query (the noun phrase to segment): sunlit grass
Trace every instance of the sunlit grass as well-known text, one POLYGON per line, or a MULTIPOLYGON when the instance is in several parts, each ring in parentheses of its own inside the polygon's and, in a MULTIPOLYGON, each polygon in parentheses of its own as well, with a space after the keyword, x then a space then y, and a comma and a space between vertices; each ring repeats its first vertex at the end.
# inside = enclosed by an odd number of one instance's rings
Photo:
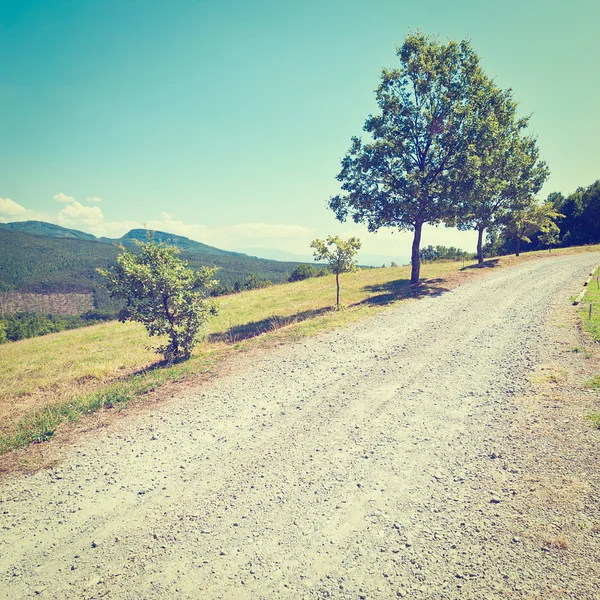
MULTIPOLYGON (((367 269, 341 276, 341 299, 345 310, 333 310, 335 299, 335 283, 333 275, 241 293, 218 299, 219 315, 210 321, 206 334, 189 361, 170 368, 161 366, 154 349, 162 340, 148 337, 143 327, 137 324, 112 322, 0 345, 0 452, 50 437, 61 422, 75 420, 81 415, 100 408, 126 404, 129 399, 163 383, 210 371, 216 363, 237 352, 250 348, 309 336, 365 318, 407 297, 443 291, 449 279, 459 276, 463 262, 437 262, 421 266, 422 283, 416 295, 409 285, 410 267, 367 269), (116 388, 119 401, 104 401, 102 394, 112 394, 116 388)), ((496 266, 506 266, 536 257, 533 252, 520 259, 506 256, 492 262, 496 266)), ((552 253, 570 254, 582 250, 564 249, 552 253)))
POLYGON ((596 269, 594 276, 588 285, 584 298, 580 305, 579 312, 584 328, 588 331, 596 342, 600 342, 600 269, 596 269))

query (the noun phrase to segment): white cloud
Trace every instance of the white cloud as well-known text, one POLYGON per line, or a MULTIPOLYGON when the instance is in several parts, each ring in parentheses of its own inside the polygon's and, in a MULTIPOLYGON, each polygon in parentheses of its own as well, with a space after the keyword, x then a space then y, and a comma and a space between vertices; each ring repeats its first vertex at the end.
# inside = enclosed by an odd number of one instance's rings
POLYGON ((87 197, 86 200, 86 202, 91 203, 98 203, 102 201, 103 200, 99 197, 87 197))
POLYGON ((59 192, 53 196, 54 201, 64 203, 71 203, 76 202, 75 198, 68 196, 61 192, 59 192))
MULTIPOLYGON (((384 229, 375 234, 369 233, 364 226, 352 223, 333 222, 328 225, 316 228, 284 223, 241 223, 223 226, 211 227, 202 224, 185 222, 166 211, 161 212, 158 219, 134 221, 106 221, 100 206, 85 206, 73 198, 61 193, 55 195, 53 199, 66 205, 56 214, 48 215, 27 209, 10 199, 0 199, 0 222, 31 220, 42 220, 71 228, 80 229, 100 237, 119 238, 133 228, 146 228, 181 235, 203 243, 227 250, 240 250, 262 248, 310 256, 309 242, 316 238, 325 238, 330 234, 343 237, 358 236, 362 242, 361 254, 385 257, 385 262, 410 255, 412 232, 402 232, 384 229)), ((453 228, 424 226, 421 246, 434 245, 457 246, 469 251, 475 251, 475 232, 461 232, 453 228)))
POLYGON ((57 223, 62 226, 66 226, 71 227, 76 226, 80 226, 93 228, 102 224, 105 219, 99 207, 87 207, 75 200, 63 208, 57 215, 57 223))
POLYGON ((9 198, 0 198, 0 222, 9 222, 10 219, 19 221, 34 218, 29 215, 34 214, 34 211, 29 210, 15 202, 9 198))

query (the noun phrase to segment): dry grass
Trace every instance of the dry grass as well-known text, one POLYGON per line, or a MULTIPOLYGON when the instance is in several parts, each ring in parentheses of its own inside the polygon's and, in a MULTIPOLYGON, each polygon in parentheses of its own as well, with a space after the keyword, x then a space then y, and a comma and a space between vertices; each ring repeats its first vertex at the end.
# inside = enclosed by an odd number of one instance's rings
MULTIPOLYGON (((0 453, 27 442, 32 423, 43 422, 48 434, 38 439, 47 439, 61 420, 68 420, 101 407, 127 401, 131 396, 156 387, 165 381, 177 380, 190 374, 209 372, 216 362, 244 349, 297 339, 366 318, 403 299, 441 293, 468 278, 478 276, 490 269, 462 269, 461 262, 438 262, 422 265, 422 284, 416 289, 409 287, 410 266, 364 270, 341 276, 341 298, 346 310, 332 311, 335 295, 334 277, 330 276, 240 293, 219 299, 220 315, 210 322, 210 330, 190 361, 169 370, 160 366, 154 350, 161 340, 148 338, 143 328, 137 324, 110 322, 0 346, 0 453), (121 386, 115 401, 115 386, 121 386)), ((530 253, 519 258, 505 257, 488 262, 486 266, 498 268, 550 255, 546 253, 530 253)), ((586 251, 581 249, 564 249, 552 254, 565 254, 586 251)))
POLYGON ((569 549, 570 545, 567 539, 562 535, 555 536, 548 536, 544 538, 543 542, 544 546, 548 548, 552 548, 565 551, 569 549))
POLYGON ((574 477, 568 477, 558 474, 554 476, 527 476, 523 478, 524 486, 531 499, 539 506, 551 509, 563 506, 578 506, 582 511, 584 507, 586 495, 589 490, 589 483, 574 477))

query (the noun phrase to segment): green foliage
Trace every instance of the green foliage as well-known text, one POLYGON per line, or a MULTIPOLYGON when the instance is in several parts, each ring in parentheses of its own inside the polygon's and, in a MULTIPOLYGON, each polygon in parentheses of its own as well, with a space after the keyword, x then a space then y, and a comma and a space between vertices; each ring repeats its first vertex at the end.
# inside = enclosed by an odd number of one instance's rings
POLYGON ((516 103, 512 98, 512 91, 500 91, 493 82, 487 82, 487 92, 481 96, 491 108, 486 117, 481 120, 479 129, 472 137, 467 160, 463 167, 459 185, 461 200, 457 223, 459 229, 474 229, 478 232, 477 249, 478 263, 483 263, 483 232, 495 228, 505 220, 510 212, 527 208, 541 188, 549 173, 546 164, 540 160, 535 138, 523 134, 528 125, 529 118, 516 119, 516 103))
POLYGON ((452 247, 446 247, 442 245, 435 246, 430 245, 420 250, 420 261, 429 262, 440 260, 455 260, 472 259, 474 254, 466 252, 460 248, 452 247))
POLYGON ((559 193, 550 194, 547 200, 552 202, 558 212, 565 216, 559 220, 560 239, 563 246, 594 244, 600 242, 600 179, 586 188, 580 187, 572 194, 565 198, 559 193))
POLYGON ((530 236, 538 232, 551 236, 555 236, 558 232, 558 228, 556 224, 556 219, 563 216, 555 208, 551 202, 546 202, 542 204, 534 204, 524 209, 511 211, 507 216, 502 234, 505 238, 514 239, 516 242, 516 255, 518 256, 520 252, 520 245, 522 241, 531 242, 530 236))
POLYGON ((0 319, 0 344, 44 335, 86 326, 99 321, 109 320, 112 315, 95 311, 90 311, 81 316, 71 315, 44 315, 28 312, 21 312, 11 315, 6 315, 0 319))
POLYGON ((353 138, 351 148, 342 161, 342 169, 337 177, 345 194, 330 198, 329 205, 342 222, 350 214, 355 222, 365 222, 371 232, 387 226, 414 231, 411 282, 417 283, 420 271, 419 250, 423 223, 455 223, 457 209, 457 190, 470 156, 470 147, 491 109, 488 102, 490 85, 479 65, 479 59, 468 41, 443 43, 435 38, 418 33, 408 35, 397 53, 400 63, 400 69, 384 69, 376 95, 381 114, 367 118, 364 130, 372 136, 372 142, 364 143, 357 137, 353 138))
POLYGON ((288 278, 289 282, 299 281, 313 277, 317 277, 318 273, 317 269, 312 265, 304 264, 300 264, 291 274, 288 278))
POLYGON ((253 272, 247 277, 246 281, 242 284, 241 289, 246 290, 260 289, 271 286, 272 282, 269 280, 262 280, 257 277, 253 272))
POLYGON ((336 276, 336 285, 337 289, 336 300, 336 306, 340 307, 340 297, 339 274, 347 272, 351 272, 356 270, 356 264, 354 257, 362 245, 360 241, 357 237, 351 237, 347 240, 343 240, 338 236, 328 236, 326 241, 318 239, 313 240, 310 245, 314 252, 314 256, 315 260, 327 260, 330 269, 336 276))
MULTIPOLYGON (((113 240, 93 240, 30 234, 8 227, 17 224, 10 224, 0 229, 0 292, 11 290, 36 293, 75 292, 93 292, 95 310, 116 315, 122 307, 121 302, 109 295, 97 270, 106 269, 117 260, 119 249, 113 240)), ((220 287, 211 292, 217 295, 231 292, 236 281, 243 283, 252 272, 260 280, 269 280, 281 283, 299 263, 280 262, 227 252, 177 236, 157 232, 155 236, 170 239, 186 248, 182 255, 192 269, 197 270, 204 266, 219 267, 220 287)), ((135 231, 124 237, 134 253, 140 252, 134 241, 135 231)), ((52 229, 43 228, 44 232, 52 229)))
POLYGON ((150 336, 167 335, 170 341, 157 350, 170 362, 182 357, 188 359, 196 344, 199 332, 211 314, 216 314, 216 308, 213 303, 205 299, 207 293, 215 283, 212 278, 217 269, 204 267, 195 272, 187 268, 187 263, 178 257, 179 251, 176 247, 154 242, 151 237, 147 242, 138 242, 139 253, 135 254, 122 247, 122 252, 117 259, 117 265, 110 269, 99 271, 107 280, 107 286, 112 296, 125 300, 126 304, 119 314, 119 320, 123 322, 130 320, 143 323, 150 336))

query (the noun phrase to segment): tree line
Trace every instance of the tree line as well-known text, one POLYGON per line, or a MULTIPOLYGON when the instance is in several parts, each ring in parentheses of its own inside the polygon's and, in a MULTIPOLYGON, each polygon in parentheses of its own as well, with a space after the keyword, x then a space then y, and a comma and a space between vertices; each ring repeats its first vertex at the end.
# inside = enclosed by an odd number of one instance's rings
POLYGON ((110 319, 109 315, 95 311, 89 311, 82 315, 45 315, 28 312, 20 312, 0 317, 0 344, 35 337, 86 326, 110 319))
MULTIPOLYGON (((600 179, 587 187, 580 187, 573 193, 567 196, 557 192, 549 194, 543 206, 557 216, 543 228, 534 222, 530 224, 530 233, 521 240, 523 247, 527 250, 551 249, 559 245, 565 247, 600 243, 600 179)), ((506 229, 498 232, 492 231, 488 235, 488 239, 484 250, 487 255, 496 255, 507 254, 519 251, 521 245, 518 239, 511 235, 511 229, 506 229)))

